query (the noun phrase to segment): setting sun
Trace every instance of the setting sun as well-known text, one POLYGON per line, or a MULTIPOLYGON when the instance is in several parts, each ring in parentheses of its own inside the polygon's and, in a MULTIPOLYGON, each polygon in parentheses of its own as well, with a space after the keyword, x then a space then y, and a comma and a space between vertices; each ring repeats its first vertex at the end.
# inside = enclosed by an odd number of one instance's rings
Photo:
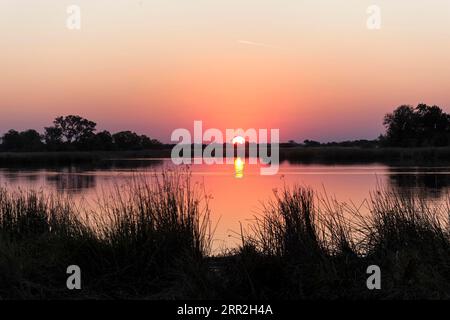
POLYGON ((237 136, 232 139, 232 144, 243 144, 245 143, 245 139, 241 136, 237 136))

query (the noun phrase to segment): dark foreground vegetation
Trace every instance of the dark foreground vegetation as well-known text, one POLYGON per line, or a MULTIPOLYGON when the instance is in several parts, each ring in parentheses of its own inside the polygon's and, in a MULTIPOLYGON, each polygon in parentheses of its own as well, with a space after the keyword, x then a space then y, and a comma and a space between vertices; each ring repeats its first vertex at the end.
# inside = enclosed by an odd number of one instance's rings
POLYGON ((147 180, 138 176, 128 184, 100 197, 96 210, 74 204, 69 198, 32 191, 0 191, 0 299, 74 299, 83 298, 106 299, 116 298, 133 299, 320 299, 417 299, 450 299, 450 237, 448 224, 449 210, 444 206, 430 206, 424 201, 387 190, 375 192, 368 203, 370 214, 364 216, 360 211, 327 198, 316 196, 312 190, 304 187, 293 187, 278 191, 272 201, 267 202, 263 211, 253 224, 253 229, 242 236, 242 245, 236 249, 218 256, 211 256, 212 233, 207 199, 200 184, 191 183, 188 172, 168 172, 147 180), (69 291, 66 287, 66 268, 70 265, 79 265, 82 271, 82 290, 69 291), (377 265, 381 268, 382 290, 368 290, 366 285, 368 265, 377 265))

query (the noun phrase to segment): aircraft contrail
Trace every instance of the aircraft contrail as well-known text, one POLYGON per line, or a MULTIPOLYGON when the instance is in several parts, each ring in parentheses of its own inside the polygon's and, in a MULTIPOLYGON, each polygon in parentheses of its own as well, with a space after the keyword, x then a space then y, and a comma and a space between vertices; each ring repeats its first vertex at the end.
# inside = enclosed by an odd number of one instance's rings
POLYGON ((242 40, 238 40, 238 43, 249 45, 264 47, 271 48, 279 48, 279 47, 263 43, 254 42, 252 41, 242 40))

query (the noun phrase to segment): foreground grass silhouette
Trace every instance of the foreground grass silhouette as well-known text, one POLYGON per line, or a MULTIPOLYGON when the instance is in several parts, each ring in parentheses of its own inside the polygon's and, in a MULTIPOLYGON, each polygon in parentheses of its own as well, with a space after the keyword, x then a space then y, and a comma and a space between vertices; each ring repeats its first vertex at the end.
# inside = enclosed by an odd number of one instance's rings
POLYGON ((207 200, 201 185, 192 183, 188 172, 166 172, 148 179, 138 177, 125 186, 117 186, 115 191, 100 198, 95 213, 76 205, 70 198, 30 191, 14 191, 0 190, 0 299, 78 299, 83 298, 106 299, 271 299, 413 299, 417 298, 436 299, 450 298, 450 237, 448 223, 449 209, 445 206, 431 205, 422 200, 388 190, 375 192, 368 203, 369 215, 363 215, 359 210, 325 197, 319 197, 309 188, 294 186, 279 190, 273 199, 267 203, 248 234, 242 236, 242 247, 218 256, 211 256, 212 235, 207 200), (82 269, 82 290, 69 291, 66 287, 66 267, 75 264, 82 269), (374 264, 381 267, 382 289, 371 291, 366 287, 366 268, 374 264))

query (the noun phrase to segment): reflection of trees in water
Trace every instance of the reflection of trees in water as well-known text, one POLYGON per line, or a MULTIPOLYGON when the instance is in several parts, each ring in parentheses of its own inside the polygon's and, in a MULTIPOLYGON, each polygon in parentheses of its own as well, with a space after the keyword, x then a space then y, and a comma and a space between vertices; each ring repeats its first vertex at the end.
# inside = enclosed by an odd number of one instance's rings
POLYGON ((88 171, 83 169, 76 166, 72 166, 68 167, 62 167, 58 169, 56 173, 46 175, 45 179, 48 184, 54 187, 57 191, 62 192, 80 193, 87 189, 92 188, 96 186, 96 178, 95 174, 89 174, 88 171))
POLYGON ((165 160, 153 159, 113 159, 115 160, 110 160, 102 162, 95 167, 98 169, 106 169, 110 170, 119 169, 149 169, 162 166, 165 160))
POLYGON ((78 193, 90 188, 96 187, 96 179, 95 175, 76 173, 59 173, 54 175, 49 175, 46 177, 46 181, 53 186, 59 191, 75 193, 78 193))
POLYGON ((41 172, 43 173, 49 171, 65 171, 69 170, 81 172, 86 171, 104 170, 125 169, 137 169, 152 168, 164 165, 164 159, 127 158, 125 159, 117 159, 103 160, 93 163, 88 162, 86 163, 77 163, 70 165, 60 165, 40 163, 33 164, 9 163, 6 165, 2 165, 3 175, 10 174, 12 175, 16 173, 20 174, 24 172, 41 172))
POLYGON ((14 170, 9 169, 6 171, 0 171, 0 178, 5 180, 9 182, 21 183, 22 182, 31 183, 36 182, 40 178, 42 173, 39 171, 33 172, 31 173, 27 171, 17 170, 18 169, 14 170))
POLYGON ((389 168, 389 184, 400 192, 407 192, 417 196, 421 196, 431 200, 438 199, 446 195, 450 186, 450 180, 449 168, 400 168, 389 168))
POLYGON ((46 181, 51 184, 59 191, 68 191, 78 193, 85 191, 87 189, 95 187, 97 178, 95 172, 98 170, 111 170, 134 169, 148 169, 160 166, 163 164, 163 160, 151 160, 127 159, 125 160, 117 160, 105 161, 93 167, 85 166, 74 166, 59 169, 57 174, 47 176, 46 181))
MULTIPOLYGON (((45 179, 45 182, 59 191, 65 192, 80 193, 96 186, 97 180, 96 171, 132 170, 136 170, 155 169, 164 165, 164 160, 152 159, 121 159, 119 160, 113 160, 103 161, 94 165, 92 164, 83 164, 68 166, 50 166, 46 168, 35 167, 31 166, 8 168, 0 171, 0 181, 5 180, 12 183, 18 184, 37 183, 41 179, 45 179)), ((108 179, 105 175, 102 180, 108 179)))
POLYGON ((3 178, 9 182, 13 182, 18 181, 21 176, 19 171, 11 171, 13 172, 7 171, 8 172, 4 171, 6 172, 1 172, 1 174, 2 178, 3 178))

